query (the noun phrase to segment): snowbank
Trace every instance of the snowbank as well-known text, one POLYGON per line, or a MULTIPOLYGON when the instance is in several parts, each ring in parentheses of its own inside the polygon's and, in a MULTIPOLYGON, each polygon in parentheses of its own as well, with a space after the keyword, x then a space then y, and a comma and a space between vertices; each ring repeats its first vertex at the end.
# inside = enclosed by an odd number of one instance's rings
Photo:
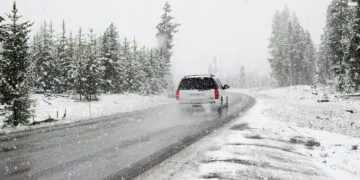
POLYGON ((343 95, 335 93, 332 89, 323 87, 315 89, 309 86, 295 86, 293 87, 281 88, 256 92, 253 93, 256 97, 264 99, 266 105, 265 109, 265 113, 274 119, 293 124, 297 126, 329 131, 357 137, 360 137, 360 101, 355 98, 343 98, 343 95), (317 102, 320 100, 329 100, 329 102, 317 102))
MULTIPOLYGON (((128 94, 100 95, 98 101, 90 102, 77 102, 74 97, 70 97, 63 95, 61 95, 46 97, 42 94, 34 94, 30 96, 33 101, 32 105, 34 116, 31 117, 30 122, 36 122, 45 120, 50 118, 59 120, 58 122, 54 123, 39 125, 36 127, 50 126, 55 124, 70 123, 76 121, 84 120, 98 117, 111 115, 117 113, 121 113, 142 110, 165 104, 169 104, 174 102, 174 100, 164 96, 142 96, 134 94, 128 94)), ((13 131, 18 131, 30 128, 27 126, 20 126, 15 129, 11 128, 0 129, 0 133, 7 133, 13 131)), ((3 122, 0 118, 0 126, 2 126, 3 122)))

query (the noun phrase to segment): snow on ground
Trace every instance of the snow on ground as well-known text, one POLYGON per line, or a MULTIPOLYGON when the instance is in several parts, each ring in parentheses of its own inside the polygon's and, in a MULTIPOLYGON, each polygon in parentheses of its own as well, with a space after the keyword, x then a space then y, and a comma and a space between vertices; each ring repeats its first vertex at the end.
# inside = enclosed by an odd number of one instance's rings
POLYGON ((360 99, 347 99, 341 98, 341 95, 334 93, 330 88, 321 88, 315 89, 308 86, 296 86, 292 87, 261 91, 256 95, 264 98, 267 105, 265 112, 267 115, 274 119, 295 124, 296 126, 312 128, 313 129, 324 130, 357 137, 360 137, 360 99), (317 100, 324 100, 327 99, 331 102, 318 103, 317 100))
MULTIPOLYGON (((137 180, 156 179, 172 179, 176 180, 191 179, 360 179, 360 151, 355 147, 360 146, 360 139, 356 137, 355 130, 341 134, 335 132, 343 132, 344 125, 336 129, 336 124, 317 122, 322 119, 314 120, 313 116, 327 117, 332 119, 345 117, 344 123, 355 118, 345 113, 340 109, 332 109, 332 114, 326 114, 330 108, 355 108, 350 106, 347 101, 337 100, 328 105, 317 103, 316 95, 312 96, 310 87, 293 87, 273 90, 264 90, 256 92, 252 92, 258 101, 255 107, 241 117, 217 131, 195 143, 152 169, 139 176, 137 180), (319 125, 328 126, 322 130, 317 130, 319 125), (310 125, 311 122, 317 125, 310 125)), ((355 100, 351 104, 358 104, 355 100)))
POLYGON ((329 131, 356 137, 360 137, 360 96, 346 99, 344 95, 336 93, 333 89, 324 87, 317 88, 315 89, 309 86, 294 86, 292 87, 281 88, 266 90, 232 90, 235 92, 242 92, 256 96, 258 98, 264 99, 266 106, 264 112, 266 115, 274 119, 293 124, 297 126, 329 131), (329 102, 318 102, 318 100, 329 100, 329 102))
MULTIPOLYGON (((60 120, 55 123, 43 124, 30 127, 34 128, 46 126, 51 126, 57 124, 70 123, 76 121, 86 120, 88 119, 120 113, 142 110, 165 104, 174 103, 174 100, 165 96, 142 96, 134 94, 125 94, 101 95, 98 97, 100 101, 86 102, 77 102, 76 98, 63 95, 51 96, 47 97, 42 94, 34 94, 30 97, 33 101, 32 106, 34 111, 34 115, 29 122, 38 121, 42 121, 51 118, 60 120)), ((15 128, 8 128, 0 129, 0 133, 8 133, 8 132, 25 130, 31 128, 28 126, 20 126, 15 128)), ((0 128, 4 122, 0 119, 0 128)), ((0 118, 3 118, 1 115, 0 118)))

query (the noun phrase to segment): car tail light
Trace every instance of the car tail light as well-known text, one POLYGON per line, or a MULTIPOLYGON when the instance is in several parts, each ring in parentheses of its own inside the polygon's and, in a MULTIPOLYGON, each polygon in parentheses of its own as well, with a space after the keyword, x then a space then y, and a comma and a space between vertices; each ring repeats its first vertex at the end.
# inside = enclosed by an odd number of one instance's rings
POLYGON ((218 89, 214 89, 214 91, 215 99, 219 99, 219 93, 218 89))
POLYGON ((179 100, 180 96, 180 93, 179 88, 176 92, 176 100, 179 100))

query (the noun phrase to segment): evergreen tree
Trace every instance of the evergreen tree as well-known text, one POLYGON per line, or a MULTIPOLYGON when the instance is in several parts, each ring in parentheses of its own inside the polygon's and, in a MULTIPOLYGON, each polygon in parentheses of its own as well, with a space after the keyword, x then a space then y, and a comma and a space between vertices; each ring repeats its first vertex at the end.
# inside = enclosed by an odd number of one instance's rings
POLYGON ((122 84, 123 91, 130 91, 132 87, 132 83, 134 72, 133 74, 133 69, 131 66, 133 65, 131 61, 132 61, 131 52, 130 42, 128 41, 126 37, 123 40, 121 48, 121 54, 120 56, 121 62, 124 67, 124 81, 122 84))
MULTIPOLYGON (((6 31, 5 30, 5 26, 1 24, 4 20, 5 19, 0 16, 0 52, 2 51, 2 43, 5 38, 6 31)), ((4 67, 0 64, 0 89, 2 86, 2 84, 1 83, 5 81, 3 78, 4 78, 4 75, 2 75, 2 71, 1 68, 2 68, 4 67)), ((1 89, 0 91, 0 104, 1 104, 5 103, 3 101, 3 96, 1 89)), ((2 58, 2 54, 0 53, 0 62, 3 62, 2 58)))
MULTIPOLYGON (((316 69, 314 68, 315 64, 315 49, 309 33, 303 29, 298 20, 296 14, 290 15, 289 10, 286 5, 282 12, 277 11, 273 17, 272 34, 269 47, 270 49, 270 58, 268 59, 272 70, 272 75, 279 86, 285 86, 303 84, 312 84, 315 75, 316 69)), ((261 79, 261 75, 259 75, 258 78, 261 79)))
POLYGON ((118 93, 123 92, 124 88, 123 87, 125 81, 123 61, 124 60, 120 61, 120 44, 118 39, 119 37, 115 27, 112 22, 106 30, 102 37, 101 46, 101 58, 102 64, 104 67, 103 81, 104 79, 103 90, 106 92, 111 92, 118 93))
POLYGON ((139 53, 139 62, 140 68, 138 76, 140 84, 139 93, 143 95, 147 95, 152 94, 151 89, 151 82, 153 78, 153 70, 150 63, 149 55, 149 51, 144 47, 143 47, 138 51, 139 53))
POLYGON ((318 82, 326 85, 328 81, 332 79, 333 78, 333 74, 331 68, 331 62, 329 57, 327 56, 329 55, 326 42, 328 42, 328 36, 325 31, 323 35, 321 37, 321 43, 319 48, 318 59, 317 57, 318 76, 318 82))
POLYGON ((325 40, 327 40, 324 45, 326 48, 326 56, 331 63, 331 67, 333 75, 335 79, 336 88, 340 91, 345 91, 346 87, 345 81, 346 71, 348 64, 346 63, 347 49, 347 44, 349 41, 350 32, 348 27, 349 21, 349 17, 350 15, 348 5, 348 0, 333 0, 328 8, 327 15, 327 21, 325 31, 326 36, 325 40))
POLYGON ((72 59, 73 52, 69 52, 71 51, 70 46, 68 40, 66 36, 66 28, 65 21, 63 21, 61 25, 61 29, 62 29, 60 37, 57 43, 57 53, 56 57, 57 61, 57 67, 58 71, 57 75, 58 83, 56 89, 57 92, 65 92, 70 89, 71 82, 70 75, 70 74, 72 59))
POLYGON ((291 22, 292 33, 290 38, 290 42, 289 42, 291 47, 290 50, 290 62, 291 70, 290 68, 291 76, 291 85, 306 84, 305 79, 306 74, 305 73, 307 66, 304 58, 304 54, 306 50, 306 47, 311 43, 312 45, 311 38, 309 43, 306 40, 306 35, 303 28, 301 26, 295 13, 292 16, 292 24, 291 22))
POLYGON ((162 63, 162 59, 160 55, 160 51, 157 49, 152 49, 150 52, 150 63, 153 71, 154 77, 152 81, 152 86, 151 84, 152 90, 152 94, 161 94, 159 93, 163 92, 164 76, 162 63))
MULTIPOLYGON (((5 32, 4 26, 0 24, 0 43, 4 40, 5 32)), ((0 16, 0 23, 2 23, 2 21, 6 20, 4 18, 0 16)))
POLYGON ((73 85, 76 92, 80 97, 80 101, 84 100, 82 99, 85 94, 86 82, 86 71, 85 52, 85 44, 83 36, 82 29, 80 28, 77 35, 76 40, 75 52, 74 56, 75 60, 74 64, 72 68, 72 72, 73 85))
MULTIPOLYGON (((282 61, 283 65, 283 69, 282 73, 285 77, 284 81, 283 83, 287 86, 291 85, 295 85, 294 80, 295 73, 294 72, 295 63, 294 62, 295 57, 294 48, 296 47, 293 40, 295 32, 293 27, 292 22, 288 22, 288 23, 284 36, 284 43, 283 41, 280 47, 281 47, 283 51, 282 61)), ((252 78, 256 78, 255 76, 252 78)))
POLYGON ((170 5, 169 2, 166 2, 163 8, 163 13, 161 17, 161 21, 160 22, 156 27, 158 31, 156 35, 159 45, 159 59, 160 63, 159 64, 161 68, 160 70, 161 70, 160 74, 163 79, 162 84, 163 88, 166 89, 170 88, 172 85, 171 66, 171 62, 170 60, 172 55, 173 41, 174 36, 178 31, 178 27, 180 24, 173 22, 174 18, 171 14, 172 10, 170 5))
POLYGON ((28 80, 29 57, 28 50, 29 48, 27 43, 29 38, 30 28, 32 24, 28 21, 24 22, 20 22, 20 16, 15 2, 14 1, 12 10, 8 17, 10 21, 9 23, 3 26, 3 50, 0 65, 0 73, 2 77, 0 84, 0 92, 3 96, 2 103, 6 105, 6 110, 10 111, 10 115, 6 118, 5 122, 9 125, 17 126, 19 123, 24 124, 28 122, 30 101, 29 100, 29 78, 28 80))
POLYGON ((64 92, 62 87, 63 85, 61 73, 62 71, 61 61, 58 50, 56 42, 55 31, 54 31, 52 22, 50 22, 49 29, 49 46, 51 49, 51 55, 50 55, 52 58, 50 62, 52 63, 52 69, 50 69, 50 72, 54 78, 53 81, 53 86, 52 91, 58 93, 64 92))
POLYGON ((101 83, 102 68, 97 43, 97 41, 92 29, 91 29, 89 34, 88 43, 86 44, 85 51, 85 73, 84 71, 85 79, 84 92, 86 96, 86 100, 90 101, 93 100, 97 99, 96 94, 98 96, 101 83))
POLYGON ((289 10, 286 5, 282 12, 277 11, 273 17, 272 30, 272 35, 270 39, 269 50, 270 48, 270 58, 268 59, 272 70, 272 75, 277 81, 279 86, 285 86, 289 85, 289 74, 290 76, 289 69, 290 65, 289 58, 289 42, 290 34, 289 36, 290 30, 290 15, 289 10))
POLYGON ((56 51, 54 42, 53 37, 53 31, 52 26, 51 24, 49 30, 45 21, 44 24, 41 29, 40 36, 41 37, 40 41, 38 45, 39 50, 38 53, 40 54, 35 55, 36 59, 35 58, 36 64, 36 83, 37 87, 41 87, 42 88, 46 91, 53 91, 58 82, 56 78, 57 74, 58 74, 56 58, 56 51))
POLYGON ((68 70, 66 79, 65 83, 67 83, 67 88, 74 90, 74 85, 75 79, 73 75, 73 72, 75 68, 76 63, 75 50, 76 44, 75 46, 75 41, 73 37, 73 33, 71 32, 70 31, 67 44, 66 53, 68 58, 69 65, 67 70, 68 70))
POLYGON ((311 36, 309 32, 305 32, 305 39, 304 44, 305 42, 304 58, 304 62, 302 73, 302 80, 303 84, 314 84, 316 75, 316 51, 313 43, 311 39, 311 36))
POLYGON ((38 55, 40 50, 39 46, 40 40, 39 34, 38 33, 34 35, 31 44, 29 54, 30 57, 28 58, 30 59, 29 70, 30 86, 33 88, 36 87, 37 79, 36 69, 36 65, 37 55, 38 55))
POLYGON ((136 41, 134 37, 133 43, 132 41, 132 46, 129 58, 127 62, 127 76, 128 84, 131 84, 129 89, 128 90, 128 91, 133 92, 140 92, 142 83, 142 78, 144 78, 144 77, 141 65, 141 55, 136 41))
POLYGON ((359 91, 360 85, 360 0, 356 0, 357 4, 356 9, 354 20, 351 25, 352 32, 353 32, 350 40, 349 49, 349 57, 348 61, 349 65, 349 70, 350 78, 353 83, 354 89, 355 91, 359 91))

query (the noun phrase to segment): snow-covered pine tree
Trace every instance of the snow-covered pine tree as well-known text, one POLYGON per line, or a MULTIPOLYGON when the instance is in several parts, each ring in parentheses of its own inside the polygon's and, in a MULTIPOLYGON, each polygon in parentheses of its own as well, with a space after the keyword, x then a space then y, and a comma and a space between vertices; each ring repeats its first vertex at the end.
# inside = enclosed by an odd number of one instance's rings
MULTIPOLYGON (((0 16, 0 62, 3 62, 2 57, 1 50, 2 52, 2 43, 5 37, 5 27, 2 23, 4 20, 4 18, 0 16)), ((2 68, 5 68, 2 66, 6 64, 0 64, 0 89, 2 86, 3 85, 1 83, 5 82, 4 77, 5 76, 1 74, 2 72, 2 68)), ((0 91, 0 104, 4 104, 3 99, 3 95, 1 93, 1 89, 0 91)))
POLYGON ((31 51, 30 50, 31 56, 31 70, 33 75, 32 82, 33 87, 37 89, 41 88, 40 78, 42 75, 41 65, 43 60, 42 58, 43 46, 43 34, 42 36, 43 24, 40 29, 41 31, 37 33, 36 34, 33 40, 31 51))
POLYGON ((274 79, 276 79, 278 86, 286 86, 290 84, 289 81, 290 74, 289 71, 290 64, 289 59, 289 36, 290 18, 290 14, 289 10, 287 6, 285 6, 282 12, 276 11, 276 12, 273 18, 272 29, 272 33, 269 46, 270 52, 270 56, 268 60, 270 64, 272 71, 272 75, 274 79))
POLYGON ((73 37, 73 33, 71 32, 70 31, 67 44, 66 53, 68 58, 69 64, 67 75, 67 77, 64 73, 64 76, 66 76, 65 84, 66 82, 67 86, 66 87, 70 90, 75 90, 74 85, 75 80, 73 76, 73 72, 75 68, 76 63, 75 50, 76 44, 75 46, 75 41, 73 37))
POLYGON ((63 92, 62 85, 62 80, 61 71, 62 71, 61 67, 61 63, 59 58, 59 54, 57 51, 57 40, 55 36, 55 30, 54 30, 52 21, 50 21, 49 28, 49 46, 51 49, 51 56, 53 61, 52 62, 50 71, 52 75, 53 79, 53 86, 52 91, 56 93, 60 93, 63 92))
POLYGON ((59 38, 56 44, 57 48, 57 53, 56 57, 57 61, 57 72, 58 70, 57 77, 58 81, 56 89, 57 92, 65 92, 70 89, 70 73, 72 60, 71 55, 74 53, 69 52, 69 44, 68 40, 66 36, 66 27, 64 19, 61 25, 61 33, 59 38))
POLYGON ((304 71, 305 71, 305 67, 304 56, 306 45, 305 39, 306 39, 304 30, 303 29, 299 22, 297 17, 295 13, 293 13, 292 18, 292 33, 290 38, 291 38, 290 58, 291 74, 291 85, 305 84, 305 77, 306 75, 304 71))
POLYGON ((151 89, 152 94, 160 94, 162 91, 163 93, 163 84, 164 78, 162 68, 162 63, 159 51, 158 49, 151 49, 149 53, 150 53, 149 58, 153 75, 153 77, 151 81, 151 89))
POLYGON ((138 77, 141 84, 140 85, 139 93, 143 95, 150 95, 151 93, 150 87, 151 81, 151 80, 153 77, 153 73, 151 67, 151 65, 149 59, 149 51, 143 45, 143 47, 139 49, 138 53, 139 57, 139 61, 140 69, 138 77))
POLYGON ((39 50, 38 55, 35 55, 36 59, 35 58, 36 64, 36 75, 37 79, 36 83, 38 87, 40 87, 44 89, 44 91, 53 91, 56 83, 57 69, 56 54, 56 50, 53 38, 53 31, 51 27, 52 25, 48 29, 48 25, 45 21, 44 24, 41 28, 40 35, 39 50))
POLYGON ((6 118, 5 123, 9 125, 16 126, 19 124, 24 124, 28 122, 30 101, 29 98, 29 78, 28 80, 29 57, 28 50, 29 48, 27 43, 29 38, 30 28, 32 24, 28 21, 24 22, 20 22, 20 16, 15 2, 14 1, 11 13, 8 16, 10 22, 9 22, 3 26, 4 33, 3 40, 3 50, 1 53, 2 56, 0 64, 0 73, 2 77, 0 85, 0 92, 3 96, 2 101, 6 106, 6 110, 11 114, 6 118))
POLYGON ((314 45, 312 41, 310 33, 307 30, 305 33, 305 38, 304 45, 305 43, 303 66, 302 76, 302 80, 303 84, 305 84, 309 85, 314 84, 316 75, 316 50, 314 45))
POLYGON ((178 32, 178 28, 180 24, 173 22, 174 18, 171 14, 172 11, 171 6, 168 1, 166 2, 163 8, 163 13, 161 16, 161 20, 156 27, 158 31, 156 35, 158 42, 159 47, 158 48, 159 52, 159 56, 158 60, 162 62, 158 65, 160 65, 161 69, 160 73, 163 79, 162 84, 164 89, 168 89, 172 86, 171 66, 171 62, 170 60, 172 55, 173 41, 174 35, 178 32))
POLYGON ((104 71, 103 78, 104 82, 103 87, 103 91, 108 92, 119 93, 124 91, 123 87, 125 80, 123 62, 120 61, 120 44, 118 40, 119 36, 114 24, 112 22, 104 33, 102 37, 101 46, 101 60, 104 67, 104 71))
MULTIPOLYGON (((39 89, 40 87, 39 79, 40 71, 39 62, 39 58, 43 49, 42 42, 42 36, 40 32, 36 32, 31 43, 30 56, 30 70, 32 73, 31 82, 31 86, 36 89, 39 89)), ((40 29, 42 29, 42 24, 41 27, 40 29)))
POLYGON ((316 72, 315 63, 315 48, 313 43, 309 32, 303 29, 298 20, 295 13, 292 17, 292 26, 293 30, 292 39, 292 46, 291 50, 293 54, 292 55, 292 72, 293 70, 292 84, 296 85, 301 84, 308 84, 306 85, 312 84, 315 77, 315 70, 316 72))
POLYGON ((131 44, 132 47, 131 48, 130 53, 126 62, 126 67, 127 75, 126 73, 127 79, 127 83, 129 86, 128 92, 140 92, 142 81, 142 80, 144 77, 142 70, 143 70, 140 63, 141 63, 140 54, 136 40, 134 38, 132 43, 131 44))
POLYGON ((101 77, 103 68, 102 68, 97 44, 97 41, 92 29, 90 29, 90 31, 88 35, 88 41, 85 48, 85 73, 84 71, 85 79, 84 92, 86 100, 89 101, 96 100, 99 93, 101 82, 101 77))
POLYGON ((74 64, 72 68, 72 78, 74 81, 73 83, 74 89, 79 96, 81 102, 83 99, 84 94, 85 96, 86 80, 86 71, 85 52, 85 44, 83 36, 82 29, 80 28, 77 35, 76 39, 75 52, 74 50, 75 54, 74 53, 75 60, 74 64))
POLYGON ((124 77, 123 90, 129 92, 131 88, 132 84, 133 77, 131 76, 133 75, 131 65, 132 67, 131 58, 131 50, 130 43, 127 39, 126 37, 124 38, 123 39, 121 49, 121 53, 120 57, 121 61, 124 66, 124 77))
POLYGON ((288 86, 295 85, 294 80, 294 69, 295 65, 294 63, 295 55, 294 50, 295 46, 293 38, 295 33, 294 28, 292 22, 289 22, 286 29, 287 30, 284 35, 284 41, 281 47, 283 51, 283 64, 284 66, 283 73, 285 76, 285 85, 288 86))
MULTIPOLYGON (((332 83, 334 79, 339 79, 339 74, 341 71, 341 67, 345 68, 344 64, 343 66, 338 65, 345 60, 349 60, 349 56, 344 57, 347 53, 349 38, 351 33, 350 29, 351 19, 354 19, 355 9, 348 5, 348 0, 333 0, 329 6, 327 10, 326 25, 323 33, 321 37, 321 43, 319 49, 317 60, 318 72, 318 82, 324 84, 332 83), (336 53, 340 51, 340 54, 336 53)), ((343 73, 340 77, 344 77, 343 73)), ((343 69, 342 72, 346 72, 343 69)))
MULTIPOLYGON (((4 39, 5 33, 4 26, 0 24, 0 44, 4 39)), ((0 22, 1 24, 4 20, 4 18, 0 16, 0 22)))
POLYGON ((318 80, 318 82, 322 84, 327 85, 328 81, 332 79, 333 78, 333 74, 331 68, 331 62, 329 57, 327 56, 329 55, 327 47, 328 37, 326 30, 325 30, 323 35, 321 37, 321 42, 319 47, 319 51, 317 56, 318 80))
POLYGON ((157 70, 155 64, 156 59, 155 58, 155 53, 153 49, 149 49, 147 52, 146 62, 148 63, 148 68, 146 68, 147 76, 148 77, 147 80, 148 84, 147 91, 149 94, 157 94, 158 91, 159 93, 159 84, 157 84, 157 81, 158 79, 156 75, 157 70))
POLYGON ((352 35, 350 40, 349 49, 349 56, 348 60, 349 66, 349 74, 355 91, 359 91, 360 85, 360 0, 352 0, 357 2, 355 15, 354 20, 351 24, 352 35))
MULTIPOLYGON (((292 66, 294 56, 293 49, 294 48, 293 41, 293 35, 294 31, 293 26, 291 20, 290 10, 289 9, 286 5, 280 15, 280 41, 279 46, 280 52, 279 56, 280 64, 280 70, 282 85, 285 86, 293 85, 292 81, 293 75, 293 70, 292 66)), ((256 79, 257 75, 253 75, 253 78, 256 79)), ((251 73, 254 74, 256 73, 251 73)))
POLYGON ((326 32, 324 33, 327 37, 324 38, 326 41, 324 45, 326 49, 326 56, 331 64, 332 73, 334 74, 335 82, 336 87, 338 91, 344 91, 347 85, 345 83, 346 70, 348 69, 346 61, 347 52, 347 48, 349 40, 350 35, 350 31, 348 26, 350 13, 348 5, 348 0, 333 0, 328 7, 327 14, 327 20, 325 30, 326 32))
POLYGON ((150 73, 151 75, 149 79, 150 93, 154 95, 160 92, 159 90, 160 88, 158 83, 157 82, 159 78, 157 76, 157 70, 155 65, 156 63, 156 50, 152 49, 149 49, 148 54, 148 61, 150 65, 150 73))
POLYGON ((272 77, 278 81, 278 85, 280 86, 280 81, 281 77, 280 72, 279 74, 281 68, 280 65, 280 60, 278 57, 280 54, 280 50, 279 46, 280 42, 280 27, 281 29, 280 20, 280 12, 281 11, 277 10, 274 15, 272 21, 272 29, 269 46, 268 45, 269 51, 269 56, 268 60, 271 68, 272 69, 271 73, 272 77))
POLYGON ((314 46, 310 36, 303 28, 299 22, 295 13, 291 17, 288 8, 286 5, 282 12, 277 11, 275 14, 273 19, 272 34, 269 47, 270 51, 270 58, 268 59, 272 70, 272 76, 277 82, 278 86, 285 86, 303 84, 311 84, 315 74, 314 63, 314 46))
POLYGON ((31 43, 31 44, 29 48, 29 69, 30 87, 32 88, 36 87, 36 58, 38 57, 35 57, 39 54, 39 50, 40 50, 38 45, 40 41, 39 35, 37 32, 33 37, 31 43))

